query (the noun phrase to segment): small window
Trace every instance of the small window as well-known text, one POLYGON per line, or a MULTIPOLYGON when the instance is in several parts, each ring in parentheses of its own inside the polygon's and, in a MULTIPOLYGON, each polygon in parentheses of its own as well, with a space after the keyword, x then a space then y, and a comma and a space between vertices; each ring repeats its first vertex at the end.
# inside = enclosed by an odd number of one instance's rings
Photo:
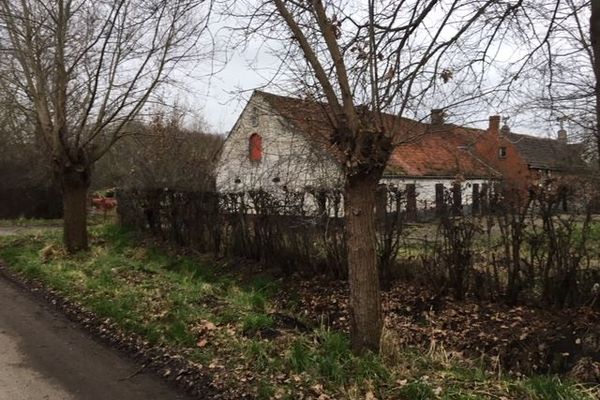
POLYGON ((249 159, 252 161, 260 161, 262 158, 262 137, 256 133, 251 135, 249 141, 249 159))
POLYGON ((506 158, 507 154, 507 148, 505 147, 500 147, 499 150, 499 154, 498 152, 499 158, 506 158))

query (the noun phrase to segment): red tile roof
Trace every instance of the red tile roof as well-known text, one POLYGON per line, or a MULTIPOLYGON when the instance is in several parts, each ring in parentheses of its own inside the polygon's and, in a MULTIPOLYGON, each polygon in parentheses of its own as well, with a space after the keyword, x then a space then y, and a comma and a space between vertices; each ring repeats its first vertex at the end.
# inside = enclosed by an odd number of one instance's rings
POLYGON ((481 133, 459 129, 449 126, 444 126, 437 129, 431 129, 414 142, 395 146, 384 175, 393 175, 417 177, 446 177, 451 178, 461 176, 465 178, 491 178, 500 176, 497 172, 474 153, 473 143, 481 137, 481 133))
MULTIPOLYGON (((491 136, 484 130, 448 125, 436 126, 405 118, 401 118, 391 115, 384 115, 384 123, 394 130, 394 149, 388 163, 384 176, 424 177, 442 177, 451 178, 459 176, 466 178, 482 178, 499 177, 500 173, 474 152, 474 142, 484 140, 490 140, 491 136)), ((340 162, 343 158, 335 146, 331 144, 330 138, 334 132, 328 117, 328 107, 326 103, 277 95, 260 91, 256 91, 284 120, 290 123, 290 127, 299 131, 340 162)), ((539 138, 528 136, 534 141, 539 138)))

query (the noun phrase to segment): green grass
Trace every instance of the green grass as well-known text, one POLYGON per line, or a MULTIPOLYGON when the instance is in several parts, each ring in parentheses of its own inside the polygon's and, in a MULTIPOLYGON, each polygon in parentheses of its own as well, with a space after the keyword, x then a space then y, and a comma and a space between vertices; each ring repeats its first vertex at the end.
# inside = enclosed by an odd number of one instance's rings
POLYGON ((412 400, 426 400, 435 399, 436 397, 434 390, 429 383, 418 381, 414 381, 401 388, 398 393, 401 399, 412 400))
POLYGON ((146 244, 135 234, 111 225, 99 225, 91 228, 90 251, 70 256, 62 250, 60 230, 50 230, 27 235, 0 238, 0 256, 14 271, 32 279, 37 279, 69 299, 78 302, 101 317, 109 319, 127 331, 144 336, 150 343, 172 347, 196 362, 206 365, 222 365, 229 374, 224 380, 226 387, 245 387, 259 399, 292 398, 302 391, 318 399, 318 392, 328 393, 334 399, 365 399, 365 394, 372 391, 378 399, 430 399, 465 400, 506 398, 531 400, 554 399, 590 400, 598 396, 587 389, 548 376, 521 380, 500 379, 463 360, 447 360, 400 348, 394 357, 369 353, 359 356, 352 353, 348 336, 343 333, 322 327, 303 333, 291 330, 279 330, 272 313, 276 311, 291 314, 292 310, 277 310, 272 300, 279 290, 277 282, 267 276, 247 277, 224 273, 221 265, 208 258, 182 256, 158 246, 146 244), (253 375, 252 379, 239 380, 240 370, 253 375))
POLYGON ((551 377, 541 376, 539 377, 535 377, 531 379, 523 385, 524 391, 529 395, 531 399, 540 400, 583 400, 589 398, 576 390, 572 387, 564 384, 561 380, 556 377, 551 377))

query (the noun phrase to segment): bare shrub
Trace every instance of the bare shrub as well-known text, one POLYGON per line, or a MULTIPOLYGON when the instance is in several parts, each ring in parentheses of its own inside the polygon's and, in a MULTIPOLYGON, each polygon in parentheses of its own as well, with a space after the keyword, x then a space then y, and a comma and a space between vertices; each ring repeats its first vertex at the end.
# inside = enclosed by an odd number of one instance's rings
POLYGON ((545 184, 534 191, 533 196, 539 221, 531 221, 531 230, 537 234, 537 247, 531 250, 535 255, 532 259, 534 263, 533 269, 539 271, 540 275, 541 296, 544 303, 560 307, 576 305, 582 303, 587 295, 591 294, 591 283, 597 282, 600 275, 598 269, 584 269, 584 260, 588 266, 592 263, 588 253, 591 224, 591 212, 589 204, 589 198, 581 189, 578 193, 581 203, 578 210, 574 212, 565 212, 563 204, 569 188, 562 185, 545 184))
POLYGON ((381 285, 383 289, 389 289, 394 276, 392 270, 398 263, 399 252, 405 242, 406 204, 406 191, 399 190, 398 188, 393 187, 389 189, 385 188, 383 193, 385 201, 383 209, 379 214, 377 242, 378 258, 378 263, 381 285))
POLYGON ((114 145, 99 163, 94 171, 93 184, 95 188, 112 187, 154 189, 165 188, 182 191, 214 191, 214 169, 218 153, 224 140, 222 136, 209 133, 207 125, 201 121, 193 129, 185 127, 184 120, 187 114, 176 109, 171 110, 159 109, 149 122, 136 121, 129 124, 128 129, 130 133, 114 145))
MULTIPOLYGON (((503 300, 511 305, 529 303, 557 307, 600 306, 600 250, 597 245, 600 240, 600 225, 592 216, 590 205, 597 189, 591 184, 561 182, 554 180, 532 187, 531 193, 515 193, 497 188, 490 196, 490 214, 469 215, 453 206, 454 195, 448 191, 445 204, 436 225, 426 224, 408 225, 404 193, 400 191, 389 191, 385 197, 385 213, 380 213, 377 228, 380 279, 388 285, 397 277, 433 288, 440 295, 449 294, 458 299, 473 295, 480 299, 503 300)), ((179 192, 159 189, 142 191, 129 190, 119 191, 119 212, 123 224, 147 230, 155 236, 205 252, 211 252, 220 257, 241 257, 258 261, 285 273, 327 274, 334 278, 347 278, 342 196, 340 192, 315 189, 304 192, 283 191, 276 193, 263 192, 217 194, 213 192, 179 192)))

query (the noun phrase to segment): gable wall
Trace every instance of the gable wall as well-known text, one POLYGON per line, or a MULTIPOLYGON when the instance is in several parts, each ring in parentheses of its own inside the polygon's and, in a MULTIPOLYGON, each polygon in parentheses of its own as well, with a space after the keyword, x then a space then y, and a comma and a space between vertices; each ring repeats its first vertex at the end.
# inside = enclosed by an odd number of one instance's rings
POLYGON ((275 115, 260 95, 254 94, 224 144, 217 170, 216 184, 218 192, 240 192, 261 189, 272 192, 283 191, 284 186, 288 191, 300 191, 308 186, 317 187, 341 187, 342 177, 339 167, 323 150, 311 145, 302 134, 297 132, 283 120, 275 115), (249 157, 249 138, 254 132, 262 136, 262 160, 252 162, 249 157), (253 125, 253 108, 257 108, 258 126, 253 125))
POLYGON ((532 183, 533 177, 527 164, 515 145, 506 138, 500 135, 489 132, 485 135, 482 135, 475 145, 478 154, 480 154, 484 161, 490 165, 502 175, 502 179, 507 189, 515 190, 523 196, 527 196, 529 185, 532 183), (499 151, 500 147, 506 147, 507 153, 505 158, 499 158, 499 151))

